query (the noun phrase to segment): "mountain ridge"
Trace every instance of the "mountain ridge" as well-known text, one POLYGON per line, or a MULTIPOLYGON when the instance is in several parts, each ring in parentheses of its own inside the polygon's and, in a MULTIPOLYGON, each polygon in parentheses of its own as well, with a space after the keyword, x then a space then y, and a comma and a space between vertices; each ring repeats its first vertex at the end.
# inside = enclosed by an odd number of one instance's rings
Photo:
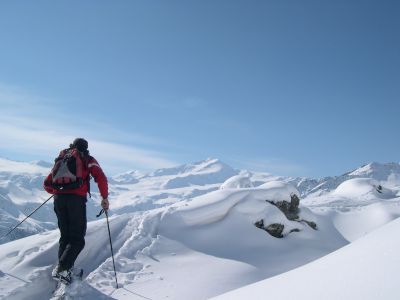
MULTIPOLYGON (((256 187, 270 181, 281 180, 296 187, 300 193, 301 197, 324 195, 336 189, 341 183, 352 178, 367 177, 382 181, 389 186, 398 186, 400 181, 400 163, 383 163, 371 162, 340 176, 326 177, 319 179, 300 177, 295 178, 235 169, 216 158, 208 158, 204 160, 169 168, 159 169, 149 173, 144 173, 134 170, 118 174, 109 178, 110 196, 113 211, 117 213, 128 211, 142 211, 166 206, 180 201, 189 200, 193 198, 219 189, 228 180, 232 181, 228 186, 235 187, 245 186, 241 183, 236 183, 234 176, 247 182, 247 186, 252 186, 256 187)), ((52 164, 44 161, 21 162, 0 158, 0 214, 1 218, 0 227, 0 233, 5 232, 30 212, 49 196, 42 188, 42 183, 52 164)), ((36 226, 20 226, 12 240, 35 233, 42 232, 56 227, 52 203, 48 203, 42 210, 31 217, 36 226)), ((88 200, 88 220, 94 220, 95 213, 100 210, 97 186, 92 184, 93 198, 88 200)))
MULTIPOLYGON (((109 185, 111 203, 110 222, 118 280, 125 289, 113 290, 114 274, 108 243, 105 219, 93 220, 99 209, 100 198, 95 188, 87 204, 88 228, 86 237, 87 245, 75 264, 88 271, 80 291, 75 291, 79 297, 88 297, 109 299, 108 294, 120 300, 133 299, 125 290, 132 290, 148 297, 156 299, 164 298, 200 300, 215 296, 250 283, 283 273, 310 262, 353 242, 366 234, 400 216, 400 184, 390 180, 397 176, 396 168, 387 172, 369 172, 369 168, 365 168, 352 175, 329 177, 319 180, 285 177, 234 169, 216 160, 209 160, 165 170, 146 177, 134 171, 126 172, 109 185), (306 195, 297 205, 293 195, 299 196, 300 192, 296 185, 301 187, 306 195), (389 180, 383 181, 365 177, 365 174, 389 180), (168 186, 172 181, 176 186, 168 186)), ((15 239, 36 233, 40 234, 0 245, 0 295, 12 299, 30 298, 36 300, 49 298, 50 288, 48 279, 56 259, 58 231, 54 222, 43 222, 50 216, 54 217, 51 202, 20 227, 15 239), (52 226, 55 230, 51 231, 45 225, 52 226), (16 275, 24 281, 15 280, 16 275)), ((48 197, 39 184, 33 185, 32 178, 43 179, 45 175, 13 172, 0 172, 4 176, 0 183, 0 215, 8 222, 0 223, 1 232, 14 224, 39 203, 26 201, 25 197, 48 197), (7 206, 14 207, 13 211, 7 211, 7 206), (8 213, 13 219, 6 219, 8 213)), ((371 164, 376 171, 378 165, 371 164)))

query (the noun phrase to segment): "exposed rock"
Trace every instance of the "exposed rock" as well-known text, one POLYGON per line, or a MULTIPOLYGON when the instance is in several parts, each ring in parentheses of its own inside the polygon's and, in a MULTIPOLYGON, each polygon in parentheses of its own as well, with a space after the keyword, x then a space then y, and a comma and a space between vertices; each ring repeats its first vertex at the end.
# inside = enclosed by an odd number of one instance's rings
POLYGON ((262 218, 260 221, 256 221, 254 225, 258 228, 263 229, 264 229, 264 221, 262 218))
POLYGON ((304 222, 313 229, 316 230, 318 230, 317 225, 316 223, 312 221, 309 221, 302 219, 298 221, 300 222, 304 222))
POLYGON ((285 215, 288 220, 295 220, 299 219, 298 212, 299 214, 299 204, 300 200, 297 195, 293 193, 292 195, 291 193, 291 202, 285 201, 277 201, 277 202, 266 200, 268 202, 274 205, 280 209, 285 215))
MULTIPOLYGON (((299 214, 300 211, 299 208, 300 199, 296 194, 292 193, 290 202, 286 201, 279 201, 273 202, 275 201, 265 200, 269 203, 275 206, 285 215, 287 219, 291 221, 295 221, 300 223, 303 222, 313 229, 317 231, 317 225, 315 222, 302 219, 300 219, 299 214)), ((255 223, 255 226, 266 231, 273 236, 279 238, 283 237, 284 224, 274 223, 267 226, 264 225, 264 220, 260 220, 255 223)), ((289 233, 301 231, 297 228, 293 228, 289 233)))
MULTIPOLYGON (((282 238, 284 237, 283 233, 284 229, 284 225, 279 223, 273 223, 267 226, 264 225, 264 220, 262 219, 254 223, 257 228, 263 229, 271 235, 277 238, 282 238)), ((296 232, 300 232, 300 229, 294 228, 288 233, 296 232)))
POLYGON ((282 231, 283 233, 284 228, 284 224, 274 223, 269 225, 263 229, 268 232, 271 235, 278 238, 282 238, 283 236, 282 231))

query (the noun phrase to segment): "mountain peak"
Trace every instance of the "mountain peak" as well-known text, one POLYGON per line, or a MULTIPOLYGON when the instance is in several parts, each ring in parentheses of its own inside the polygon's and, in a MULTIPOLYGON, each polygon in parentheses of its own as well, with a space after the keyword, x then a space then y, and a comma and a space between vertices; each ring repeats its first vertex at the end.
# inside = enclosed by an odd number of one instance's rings
POLYGON ((195 162, 181 165, 175 167, 159 169, 151 173, 150 176, 165 176, 170 175, 181 176, 185 174, 200 173, 211 173, 218 172, 225 169, 230 171, 234 169, 217 158, 207 158, 207 159, 200 161, 195 162))
POLYGON ((136 183, 140 180, 139 179, 143 177, 143 175, 140 171, 134 170, 129 170, 131 171, 124 172, 116 175, 111 178, 112 182, 114 183, 125 184, 129 184, 136 183))
POLYGON ((34 161, 33 161, 30 163, 41 167, 47 168, 51 168, 53 165, 52 163, 41 160, 36 160, 34 161))
POLYGON ((372 176, 379 180, 386 180, 389 175, 393 173, 400 173, 400 164, 398 163, 390 162, 392 163, 385 163, 371 162, 367 164, 366 164, 355 170, 349 173, 348 174, 348 175, 353 176, 365 176, 370 177, 372 176))
POLYGON ((26 162, 16 161, 0 157, 0 172, 17 173, 43 174, 47 174, 49 171, 49 166, 45 166, 46 162, 42 162, 41 164, 33 162, 26 162))

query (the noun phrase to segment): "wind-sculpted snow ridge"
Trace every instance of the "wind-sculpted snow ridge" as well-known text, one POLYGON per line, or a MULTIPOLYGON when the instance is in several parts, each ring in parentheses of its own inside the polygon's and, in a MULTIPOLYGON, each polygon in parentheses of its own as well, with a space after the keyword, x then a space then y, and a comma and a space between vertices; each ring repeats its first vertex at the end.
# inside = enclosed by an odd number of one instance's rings
POLYGON ((245 172, 231 177, 224 182, 220 187, 220 189, 243 188, 250 188, 254 187, 254 185, 252 181, 249 173, 245 172))
POLYGON ((397 191, 399 191, 400 181, 400 163, 387 163, 383 164, 375 162, 372 162, 350 172, 348 172, 340 176, 327 177, 319 179, 305 178, 280 178, 288 183, 295 185, 300 192, 302 197, 305 197, 311 195, 316 196, 320 196, 330 192, 337 188, 341 184, 349 179, 360 178, 368 178, 376 180, 379 184, 393 188, 397 187, 397 191))
POLYGON ((301 202, 316 213, 331 218, 335 226, 347 240, 353 241, 363 236, 374 229, 379 227, 391 221, 400 216, 400 198, 398 194, 398 186, 394 189, 383 186, 376 180, 369 178, 354 178, 344 182, 331 192, 316 196, 310 195, 301 202))
MULTIPOLYGON (((76 262, 76 266, 85 270, 84 281, 78 290, 73 291, 77 299, 86 295, 100 297, 110 296, 117 299, 132 299, 133 295, 142 295, 151 299, 158 299, 168 297, 172 299, 202 299, 219 294, 255 281, 281 273, 311 261, 347 243, 330 222, 312 214, 306 207, 301 207, 300 217, 318 223, 318 232, 311 228, 307 224, 288 220, 277 207, 265 201, 290 201, 290 194, 297 193, 296 189, 282 182, 271 182, 257 188, 220 190, 186 201, 148 212, 127 214, 111 217, 110 224, 115 256, 116 267, 121 288, 115 291, 114 275, 105 219, 89 223, 86 239, 86 246, 76 262), (285 239, 277 239, 253 224, 262 218, 267 222, 276 222, 286 225, 285 239), (295 227, 300 231, 290 233, 295 227)), ((50 278, 50 273, 56 260, 58 231, 30 237, 5 244, 0 246, 0 270, 7 275, 0 277, 0 287, 1 295, 10 299, 22 299, 30 293, 29 299, 47 299, 54 283, 50 278)))
MULTIPOLYGON (((109 179, 110 198, 114 212, 119 214, 150 210, 165 207, 177 202, 189 200, 194 198, 222 188, 242 188, 254 186, 256 187, 270 181, 281 180, 293 185, 299 190, 301 197, 311 196, 315 197, 329 194, 345 181, 352 178, 367 177, 377 180, 382 187, 392 189, 395 194, 400 195, 400 165, 395 163, 387 164, 372 163, 340 176, 319 179, 301 178, 291 178, 263 173, 236 170, 217 159, 210 159, 195 163, 182 165, 174 168, 161 169, 148 174, 142 174, 136 171, 130 171, 115 176, 109 179), (242 178, 240 183, 237 178, 242 178)), ((27 163, 11 161, 0 157, 0 235, 5 233, 41 204, 49 196, 42 188, 43 179, 48 173, 52 164, 41 161, 27 163)), ((53 211, 53 201, 51 200, 30 218, 29 222, 23 225, 7 238, 0 241, 2 243, 45 231, 57 227, 55 215, 53 211)), ((93 198, 87 202, 88 219, 93 221, 95 215, 100 209, 99 195, 96 184, 91 184, 93 198)))
POLYGON ((324 299, 328 300, 347 299, 353 299, 374 300, 378 299, 393 300, 400 299, 400 291, 398 287, 398 267, 400 263, 400 241, 397 237, 400 230, 400 219, 397 219, 351 244, 307 265, 272 278, 264 280, 214 298, 212 300, 264 299, 267 294, 269 299, 283 300, 300 299, 324 299))
MULTIPOLYGON (((319 228, 318 232, 304 223, 288 220, 277 207, 265 201, 290 201, 290 195, 297 192, 295 188, 281 182, 271 182, 265 186, 257 188, 220 190, 152 212, 147 214, 139 228, 120 250, 116 257, 122 262, 121 269, 127 268, 122 276, 125 289, 115 291, 112 296, 118 299, 131 299, 132 291, 153 299, 167 298, 174 299, 204 299, 245 284, 281 273, 313 260, 347 243, 330 222, 313 215, 306 207, 301 207, 300 217, 317 223, 319 228), (279 240, 253 224, 262 218, 268 222, 276 222, 286 225, 285 238, 279 240), (289 233, 296 228, 299 232, 289 233)), ((94 282, 99 282, 103 276, 99 267, 94 282)), ((111 273, 111 266, 109 261, 108 266, 102 268, 111 273)), ((102 289, 108 286, 104 282, 102 289)), ((112 284, 110 276, 108 284, 112 284)))

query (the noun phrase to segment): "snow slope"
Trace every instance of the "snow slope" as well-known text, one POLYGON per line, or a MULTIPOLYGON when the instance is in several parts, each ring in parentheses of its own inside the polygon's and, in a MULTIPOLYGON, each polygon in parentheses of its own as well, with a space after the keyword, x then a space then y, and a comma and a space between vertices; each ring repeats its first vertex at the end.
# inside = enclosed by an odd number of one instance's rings
MULTIPOLYGON (((0 235, 6 232, 21 220, 49 197, 42 189, 42 184, 44 176, 49 172, 47 164, 41 161, 29 163, 21 162, 16 162, 0 158, 0 235)), ((12 235, 0 241, 2 243, 47 230, 56 228, 55 219, 52 207, 45 205, 35 216, 35 218, 30 219, 18 229, 14 231, 12 235)))
MULTIPOLYGON (((166 207, 150 211, 119 215, 111 219, 112 234, 114 238, 114 249, 119 281, 123 288, 115 290, 113 272, 104 220, 89 223, 87 238, 87 246, 79 257, 77 265, 84 268, 87 275, 84 282, 85 287, 77 297, 96 292, 118 299, 133 299, 132 291, 153 299, 204 299, 264 278, 276 275, 314 260, 346 244, 345 240, 331 223, 315 215, 305 207, 301 207, 300 218, 316 221, 320 229, 316 231, 303 222, 289 221, 277 207, 264 200, 288 200, 295 189, 281 182, 275 182, 266 187, 243 189, 220 190, 166 207), (258 228, 253 224, 261 218, 285 225, 285 238, 279 239, 258 228), (300 232, 289 233, 296 227, 300 232)), ((30 237, 5 244, 0 246, 0 269, 5 275, 0 280, 1 294, 10 299, 45 299, 50 296, 51 282, 49 278, 56 256, 57 230, 48 233, 30 237), (6 285, 6 281, 18 280, 15 284, 6 285)))
MULTIPOLYGON (((337 188, 340 184, 349 179, 361 177, 368 177, 374 179, 385 187, 391 188, 394 193, 400 195, 400 165, 395 163, 384 164, 372 163, 338 177, 329 177, 321 179, 301 178, 292 178, 272 175, 267 173, 259 173, 236 170, 217 159, 210 159, 176 167, 157 170, 151 173, 143 174, 137 171, 129 171, 109 178, 110 194, 113 211, 118 214, 130 212, 143 211, 162 207, 185 200, 189 200, 201 195, 214 191, 220 188, 238 188, 258 186, 270 181, 281 180, 295 186, 303 198, 311 196, 316 197, 328 194, 337 188)), ((43 191, 42 184, 44 177, 49 171, 52 164, 41 161, 28 163, 11 161, 0 157, 0 235, 6 232, 42 203, 49 195, 43 191)), ((56 227, 52 200, 16 230, 8 237, 0 241, 0 244, 5 242, 48 230, 56 227)), ((88 220, 94 220, 99 208, 99 195, 96 184, 92 183, 92 198, 87 202, 88 220)))
POLYGON ((322 258, 304 266, 272 278, 264 280, 214 298, 216 300, 257 299, 264 299, 267 294, 268 298, 277 300, 292 299, 324 299, 328 300, 347 299, 355 299, 374 300, 378 299, 395 300, 400 299, 400 290, 398 286, 398 277, 400 261, 400 241, 397 237, 400 230, 400 218, 362 238, 322 258))
POLYGON ((372 162, 350 172, 348 172, 340 176, 328 177, 320 179, 300 178, 290 178, 285 181, 296 186, 303 197, 314 194, 315 195, 321 195, 325 193, 330 192, 337 188, 342 183, 350 179, 359 178, 370 178, 375 180, 379 183, 392 188, 396 188, 399 193, 400 181, 400 163, 382 163, 372 162))
MULTIPOLYGON (((400 189, 396 164, 370 164, 341 176, 322 179, 292 178, 235 170, 215 159, 157 171, 147 174, 131 171, 110 178, 110 197, 112 204, 110 223, 120 290, 116 290, 105 219, 89 222, 85 248, 75 265, 85 269, 84 282, 72 291, 74 299, 184 299, 206 299, 255 282, 282 274, 318 259, 350 243, 359 243, 369 233, 400 216, 400 189), (274 205, 266 201, 290 201, 291 193, 307 195, 300 202, 299 221, 291 221, 274 205), (284 224, 283 239, 276 238, 254 225, 262 219, 266 224, 284 224), (316 231, 300 219, 315 222, 318 227, 316 231)), ((42 233, 0 245, 0 298, 13 299, 48 299, 55 283, 49 278, 56 259, 58 230, 48 231, 56 225, 49 218, 54 216, 51 203, 24 226, 21 236, 38 232, 42 233)), ((41 183, 49 168, 44 162, 19 163, 2 160, 3 171, 0 170, 0 225, 5 229, 24 217, 25 210, 38 205, 47 195, 41 189, 41 183)), ((97 193, 94 188, 94 199, 88 202, 88 217, 93 221, 98 209, 97 193)), ((364 254, 359 248, 355 258, 364 254)))
MULTIPOLYGON (((119 214, 128 212, 143 211, 166 206, 179 201, 190 199, 217 189, 225 180, 239 172, 216 159, 208 159, 204 161, 185 165, 174 168, 163 169, 147 174, 142 174, 137 171, 129 171, 115 176, 109 179, 110 198, 114 212, 119 214)), ((50 196, 42 188, 43 180, 49 172, 52 165, 41 161, 28 163, 12 161, 0 158, 0 236, 4 234, 36 208, 50 196)), ((0 244, 8 241, 18 239, 33 234, 56 228, 56 219, 53 209, 53 201, 51 200, 37 212, 25 223, 5 239, 1 240, 0 244)), ((88 199, 87 208, 88 220, 94 220, 97 213, 100 209, 99 193, 96 184, 92 181, 91 187, 92 193, 92 199, 88 199)))
POLYGON ((301 202, 315 213, 332 219, 335 226, 347 240, 353 241, 374 229, 387 223, 400 216, 400 208, 399 203, 400 199, 397 195, 397 191, 383 186, 380 192, 376 188, 380 185, 376 180, 368 178, 354 178, 344 182, 331 192, 318 196, 310 195, 301 202))

